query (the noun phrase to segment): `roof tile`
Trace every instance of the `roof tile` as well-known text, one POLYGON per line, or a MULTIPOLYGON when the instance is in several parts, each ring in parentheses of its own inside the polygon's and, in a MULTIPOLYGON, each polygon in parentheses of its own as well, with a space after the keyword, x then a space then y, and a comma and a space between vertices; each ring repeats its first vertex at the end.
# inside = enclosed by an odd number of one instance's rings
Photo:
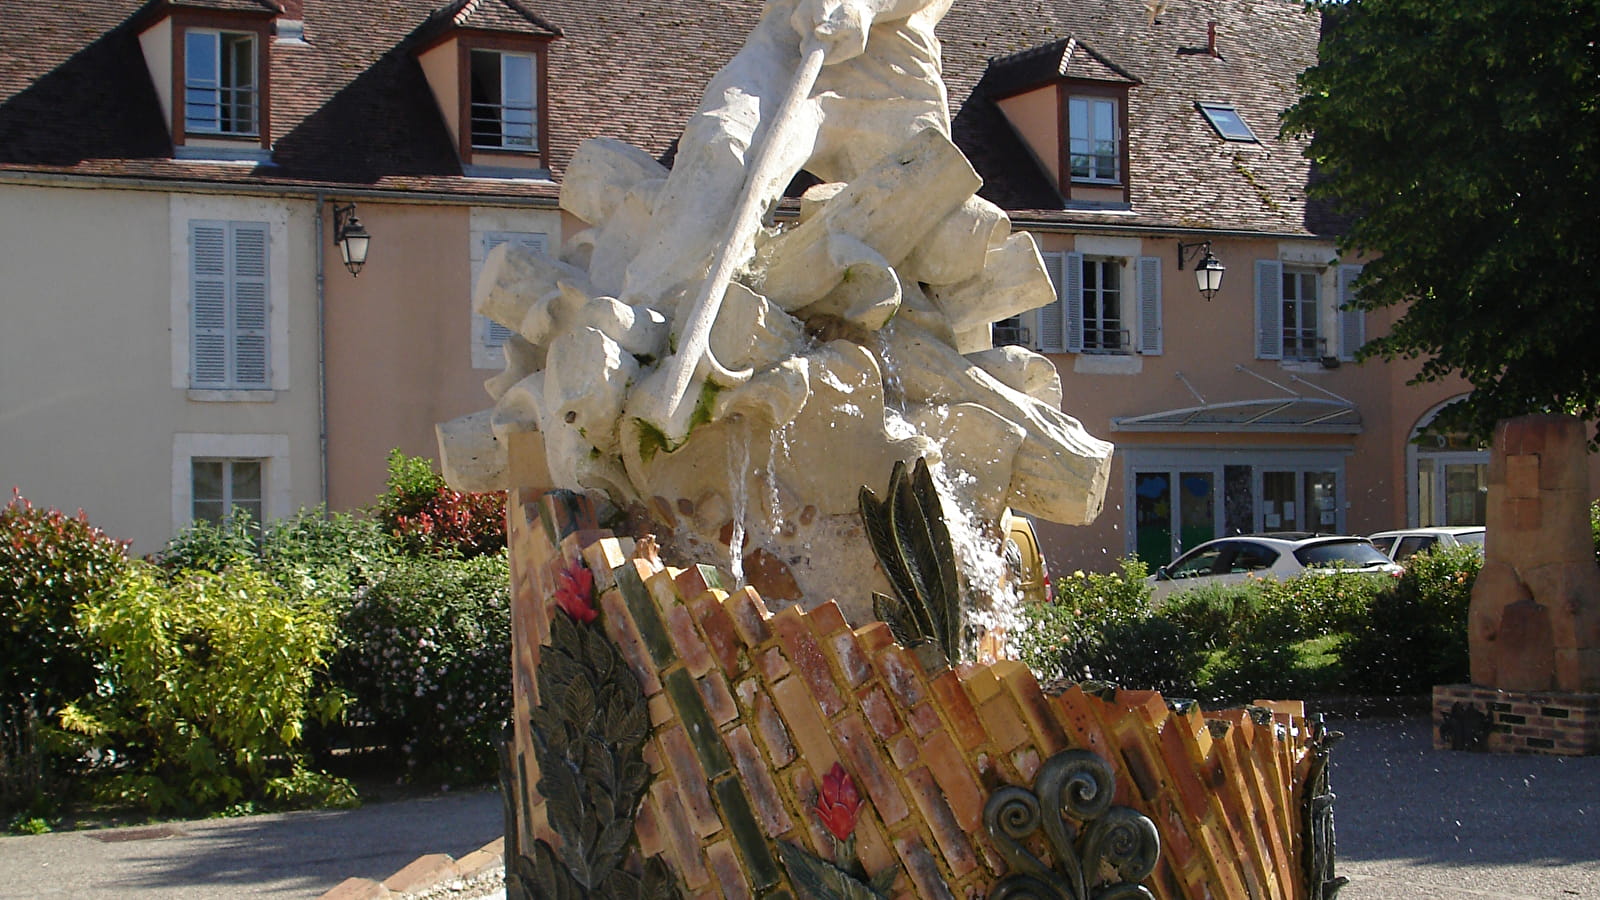
MULTIPOLYGON (((1296 97, 1295 76, 1315 60, 1319 19, 1296 0, 1174 0, 1153 24, 1143 6, 1126 0, 957 0, 939 29, 956 139, 987 183, 981 192, 1027 224, 1058 226, 1108 224, 1152 228, 1223 229, 1280 234, 1325 233, 1340 223, 1304 196, 1311 173, 1302 140, 1277 137, 1276 118, 1296 97), (1131 212, 1063 210, 1059 194, 1000 115, 994 101, 1006 85, 1004 57, 1059 45, 1064 57, 1069 37, 1078 41, 1066 64, 1073 77, 1124 77, 1139 82, 1130 93, 1131 212), (1262 139, 1259 145, 1222 141, 1193 105, 1198 99, 1231 103, 1262 139), (1179 50, 1205 46, 1207 22, 1217 22, 1218 56, 1179 50)), ((273 164, 252 166, 176 161, 131 22, 148 0, 96 0, 71 4, 0 4, 0 171, 33 171, 163 180, 428 192, 475 197, 555 197, 553 182, 465 177, 412 49, 441 11, 437 0, 303 0, 304 43, 275 41, 271 49, 273 164)), ((763 8, 760 0, 660 0, 640 6, 573 0, 458 0, 443 9, 464 27, 548 37, 550 168, 556 183, 581 140, 602 136, 622 139, 667 160, 710 75, 736 51, 763 8)), ((266 0, 179 0, 215 8, 261 9, 266 0)))

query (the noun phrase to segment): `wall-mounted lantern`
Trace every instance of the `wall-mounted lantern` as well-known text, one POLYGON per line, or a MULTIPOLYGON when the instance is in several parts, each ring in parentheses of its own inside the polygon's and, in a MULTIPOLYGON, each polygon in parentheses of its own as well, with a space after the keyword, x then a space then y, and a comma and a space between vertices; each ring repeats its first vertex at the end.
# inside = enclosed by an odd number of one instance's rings
POLYGON ((371 237, 356 215, 356 204, 352 203, 342 206, 335 203, 333 208, 335 229, 334 242, 339 249, 345 266, 353 276, 358 275, 367 260, 371 237))
POLYGON ((1204 255, 1194 269, 1198 289, 1206 301, 1210 301, 1220 288, 1226 267, 1211 253, 1211 240, 1188 243, 1178 242, 1178 270, 1183 270, 1186 259, 1191 259, 1203 250, 1204 255))

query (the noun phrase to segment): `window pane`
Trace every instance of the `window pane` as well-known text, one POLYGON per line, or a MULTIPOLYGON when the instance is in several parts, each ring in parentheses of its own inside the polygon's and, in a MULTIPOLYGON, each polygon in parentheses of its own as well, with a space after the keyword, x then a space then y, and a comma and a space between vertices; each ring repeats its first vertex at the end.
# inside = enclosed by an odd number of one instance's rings
POLYGON ((228 63, 226 83, 233 88, 253 88, 255 83, 254 70, 254 43, 253 36, 245 34, 229 34, 223 36, 224 55, 228 63))
POLYGON ((255 54, 253 36, 242 34, 223 35, 223 51, 226 67, 223 78, 223 130, 231 133, 246 134, 256 132, 255 54))
POLYGON ((185 73, 186 83, 193 85, 202 84, 214 85, 219 83, 219 56, 218 47, 219 35, 208 32, 188 31, 186 35, 185 46, 185 73))
POLYGON ((1215 538, 1215 478, 1211 472, 1184 472, 1179 474, 1180 530, 1181 549, 1188 549, 1215 538))
POLYGON ((185 129, 191 131, 217 131, 221 129, 221 113, 218 37, 216 33, 188 31, 185 36, 185 129))
POLYGON ((1225 515, 1225 529, 1227 534, 1236 534, 1247 533, 1255 530, 1253 486, 1252 481, 1252 470, 1250 466, 1236 465, 1224 467, 1225 490, 1223 496, 1225 515))
POLYGON ((1487 466, 1482 464, 1449 464, 1444 467, 1446 525, 1483 525, 1486 520, 1487 480, 1487 466))
POLYGON ((197 501, 193 502, 192 517, 195 521, 204 521, 214 525, 219 526, 223 524, 223 505, 221 501, 197 501))
POLYGON ((249 516, 249 521, 258 525, 263 522, 263 505, 261 501, 255 501, 245 502, 235 501, 232 506, 234 513, 243 513, 249 516))
POLYGON ((235 505, 252 501, 259 502, 262 498, 262 489, 261 466, 260 461, 236 460, 231 463, 231 497, 235 505))
POLYGON ((1304 502, 1308 508, 1305 515, 1306 529, 1312 531, 1329 532, 1337 530, 1337 512, 1335 503, 1336 491, 1335 475, 1331 472, 1307 472, 1305 476, 1304 502))
POLYGON ((503 58, 503 102, 506 106, 531 109, 534 101, 533 84, 533 57, 507 54, 503 58))
POLYGON ((471 132, 473 145, 496 147, 502 144, 501 119, 502 89, 501 84, 501 55, 490 51, 475 51, 471 54, 470 79, 471 103, 471 132))
POLYGON ((1114 122, 1115 106, 1111 101, 1101 100, 1094 103, 1094 136, 1097 140, 1108 144, 1114 141, 1116 131, 1114 122))
POLYGON ((1069 133, 1074 141, 1088 141, 1088 114, 1087 101, 1080 99, 1069 99, 1069 133))
POLYGON ((1142 472, 1135 475, 1136 554, 1148 566, 1155 567, 1167 564, 1172 558, 1172 538, 1173 512, 1171 498, 1171 474, 1166 472, 1142 472))
POLYGON ((1263 476, 1263 529, 1267 531, 1301 530, 1300 511, 1297 502, 1297 489, 1295 472, 1265 472, 1263 476))
POLYGON ((1436 468, 1434 459, 1423 457, 1418 459, 1418 475, 1417 479, 1418 499, 1419 527, 1432 527, 1439 524, 1435 502, 1435 492, 1436 468))
POLYGON ((193 460, 192 465, 192 495, 197 504, 202 501, 214 501, 220 504, 224 498, 223 462, 215 460, 193 460))

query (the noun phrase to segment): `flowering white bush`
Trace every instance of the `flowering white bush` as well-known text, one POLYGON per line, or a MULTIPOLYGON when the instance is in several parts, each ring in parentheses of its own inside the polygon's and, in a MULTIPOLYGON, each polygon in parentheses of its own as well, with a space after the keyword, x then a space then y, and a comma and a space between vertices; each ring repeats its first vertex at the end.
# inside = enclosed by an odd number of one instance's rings
POLYGON ((334 661, 334 676, 353 701, 352 719, 373 727, 379 740, 400 752, 412 777, 458 782, 480 780, 498 771, 495 744, 511 711, 509 577, 506 555, 502 553, 470 559, 422 559, 405 561, 359 595, 341 622, 342 645, 334 661))

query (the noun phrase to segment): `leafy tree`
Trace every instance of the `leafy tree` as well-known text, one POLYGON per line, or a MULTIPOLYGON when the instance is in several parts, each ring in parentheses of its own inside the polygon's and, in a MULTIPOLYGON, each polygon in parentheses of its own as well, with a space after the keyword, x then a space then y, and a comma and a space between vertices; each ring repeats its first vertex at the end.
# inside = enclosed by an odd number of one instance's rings
POLYGON ((1300 75, 1301 97, 1283 118, 1285 133, 1312 135, 1307 155, 1318 168, 1312 194, 1333 200, 1354 217, 1341 249, 1375 256, 1357 284, 1360 308, 1406 307, 1392 332, 1369 343, 1360 358, 1422 359, 1416 382, 1432 382, 1460 373, 1475 387, 1470 399, 1445 409, 1436 425, 1487 440, 1497 419, 1537 411, 1565 411, 1595 419, 1600 407, 1600 317, 1594 313, 1600 249, 1600 0, 1310 0, 1326 17, 1318 63, 1300 75))

